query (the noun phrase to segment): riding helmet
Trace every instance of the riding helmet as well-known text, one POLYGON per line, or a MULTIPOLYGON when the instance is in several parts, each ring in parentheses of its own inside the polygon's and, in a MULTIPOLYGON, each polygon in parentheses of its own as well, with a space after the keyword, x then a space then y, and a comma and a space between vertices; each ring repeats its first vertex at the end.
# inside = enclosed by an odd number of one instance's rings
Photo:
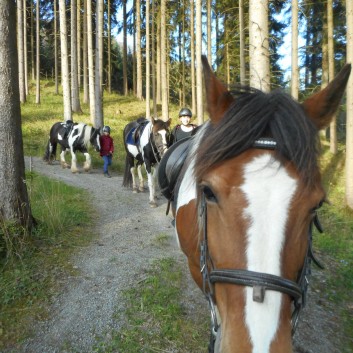
POLYGON ((190 109, 186 108, 182 108, 179 113, 179 117, 184 116, 188 116, 192 117, 192 113, 190 109))
POLYGON ((108 132, 110 135, 110 127, 108 126, 104 126, 103 128, 103 132, 108 132))

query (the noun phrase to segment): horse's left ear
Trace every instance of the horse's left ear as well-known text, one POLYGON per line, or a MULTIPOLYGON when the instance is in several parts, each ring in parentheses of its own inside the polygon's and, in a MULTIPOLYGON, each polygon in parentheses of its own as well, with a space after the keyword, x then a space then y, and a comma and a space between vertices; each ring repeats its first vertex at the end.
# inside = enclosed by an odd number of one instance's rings
POLYGON ((328 126, 333 118, 334 114, 338 108, 345 90, 346 85, 351 71, 351 64, 346 64, 336 77, 330 82, 326 88, 319 92, 313 95, 304 101, 302 105, 306 113, 312 120, 318 129, 319 130, 328 126))
POLYGON ((168 128, 170 127, 172 120, 170 117, 166 123, 168 128))
POLYGON ((234 100, 233 96, 231 94, 224 85, 220 82, 212 71, 207 60, 206 56, 202 55, 202 59, 205 84, 207 105, 210 118, 212 122, 216 124, 222 119, 224 114, 228 109, 231 104, 234 100))

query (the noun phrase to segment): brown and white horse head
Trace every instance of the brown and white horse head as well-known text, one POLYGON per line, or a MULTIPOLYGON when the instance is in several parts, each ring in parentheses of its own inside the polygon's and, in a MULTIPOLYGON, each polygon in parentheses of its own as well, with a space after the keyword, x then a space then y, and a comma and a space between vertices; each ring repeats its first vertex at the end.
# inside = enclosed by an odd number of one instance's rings
POLYGON ((168 121, 164 121, 159 119, 156 119, 152 118, 152 129, 151 133, 153 137, 153 140, 159 154, 160 158, 162 157, 167 150, 169 145, 171 119, 168 119, 168 121))
POLYGON ((187 256, 191 273, 198 286, 210 291, 218 310, 220 328, 217 335, 216 353, 292 353, 291 333, 292 295, 285 291, 263 285, 261 278, 269 281, 273 278, 276 285, 288 281, 292 284, 296 284, 304 266, 309 243, 309 230, 317 209, 325 199, 317 160, 318 154, 318 130, 329 123, 340 102, 350 71, 348 64, 325 90, 308 99, 301 105, 285 94, 277 91, 267 94, 256 90, 243 88, 231 94, 216 78, 205 59, 203 58, 207 99, 210 121, 204 124, 196 135, 177 190, 176 211, 176 230, 181 248, 187 256), (236 283, 227 280, 228 269, 236 278, 236 283), (205 265, 200 264, 200 251, 205 265), (202 276, 206 272, 209 276, 205 281, 202 276))

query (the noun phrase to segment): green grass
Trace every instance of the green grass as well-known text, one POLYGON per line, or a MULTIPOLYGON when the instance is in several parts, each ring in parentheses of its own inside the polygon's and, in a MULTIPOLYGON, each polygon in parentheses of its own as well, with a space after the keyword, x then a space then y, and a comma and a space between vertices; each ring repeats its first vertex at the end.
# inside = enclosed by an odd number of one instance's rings
MULTIPOLYGON (((55 88, 53 83, 49 81, 42 81, 42 87, 41 104, 37 105, 35 102, 35 86, 32 82, 30 86, 30 94, 27 99, 27 102, 21 106, 22 126, 25 155, 42 157, 44 153, 48 138, 50 129, 53 124, 58 121, 63 121, 63 111, 62 94, 57 95, 54 90, 55 88)), ((140 101, 132 96, 122 96, 114 93, 110 94, 104 91, 103 106, 104 124, 111 126, 111 135, 114 140, 115 148, 112 169, 119 172, 123 172, 125 160, 125 151, 123 143, 122 134, 123 130, 127 123, 137 118, 146 116, 146 105, 145 101, 140 101)), ((83 95, 81 92, 81 102, 82 114, 73 114, 73 120, 76 122, 83 122, 92 125, 90 120, 89 105, 83 103, 83 95)), ((98 152, 91 151, 92 163, 95 168, 101 168, 103 164, 98 152)), ((173 126, 177 121, 179 107, 174 105, 169 105, 170 116, 173 120, 173 126)), ((83 161, 84 157, 78 153, 78 159, 79 163, 83 161)))
POLYGON ((76 248, 84 246, 90 242, 94 235, 88 230, 92 224, 93 212, 90 206, 87 194, 83 191, 32 173, 27 177, 31 198, 31 203, 33 214, 39 224, 31 234, 24 230, 9 224, 2 224, 0 228, 0 246, 3 250, 0 265, 1 276, 0 287, 0 349, 20 341, 31 333, 31 324, 33 319, 44 318, 47 314, 47 307, 52 297, 59 289, 61 279, 76 272, 69 261, 76 248), (5 240, 7 242, 7 257, 4 251, 5 240), (12 247, 8 246, 9 241, 12 247))
MULTIPOLYGON (((323 291, 324 295, 330 299, 335 305, 341 318, 344 323, 345 336, 353 338, 353 322, 352 318, 353 302, 352 298, 353 286, 353 211, 346 206, 345 199, 345 159, 344 146, 341 145, 337 154, 333 156, 329 151, 328 147, 324 148, 322 158, 323 180, 329 201, 332 205, 325 205, 319 213, 321 221, 324 227, 324 233, 314 237, 314 247, 322 252, 327 254, 334 259, 334 266, 324 272, 328 279, 327 286, 323 291)), ((353 341, 350 339, 347 346, 342 347, 341 352, 353 352, 353 341)))
POLYGON ((186 312, 180 299, 183 295, 183 289, 185 285, 185 280, 180 265, 173 258, 165 258, 154 263, 148 271, 146 278, 135 287, 124 292, 126 311, 122 313, 118 312, 116 319, 120 322, 125 322, 121 330, 108 333, 112 338, 109 342, 99 339, 94 351, 101 353, 122 352, 126 353, 179 352, 205 352, 207 348, 209 331, 209 322, 208 313, 194 313, 195 317, 187 317, 186 312))

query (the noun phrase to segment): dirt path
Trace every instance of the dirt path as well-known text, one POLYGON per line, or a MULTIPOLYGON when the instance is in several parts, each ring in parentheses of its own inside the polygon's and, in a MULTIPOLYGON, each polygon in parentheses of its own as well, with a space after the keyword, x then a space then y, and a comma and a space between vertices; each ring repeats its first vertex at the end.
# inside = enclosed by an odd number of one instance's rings
MULTIPOLYGON (((91 352, 97 335, 102 335, 114 328, 119 328, 120 323, 113 320, 114 311, 122 309, 122 291, 132 286, 140 280, 153 260, 171 255, 185 264, 185 271, 190 281, 185 260, 177 246, 170 217, 165 216, 166 204, 165 200, 159 200, 159 208, 151 209, 148 205, 148 193, 135 194, 121 187, 122 177, 115 175, 110 179, 104 178, 100 170, 94 170, 89 174, 74 175, 68 170, 64 170, 57 164, 49 167, 39 159, 34 158, 31 163, 34 171, 62 181, 71 185, 85 189, 91 194, 93 204, 97 211, 97 239, 87 248, 82 249, 71 262, 79 272, 78 276, 67 278, 62 286, 62 292, 55 298, 47 321, 35 323, 35 336, 11 352, 26 353, 91 352), (155 238, 162 234, 168 235, 171 243, 162 249, 154 245, 155 238)), ((319 299, 322 294, 314 290, 309 293, 309 301, 300 322, 298 331, 295 337, 296 353, 341 353, 336 347, 341 338, 339 323, 335 314, 329 304, 319 299)), ((207 308, 200 291, 191 284, 192 290, 184 299, 193 301, 193 305, 188 307, 203 311, 207 308)), ((313 271, 317 281, 325 281, 324 275, 313 271)))

